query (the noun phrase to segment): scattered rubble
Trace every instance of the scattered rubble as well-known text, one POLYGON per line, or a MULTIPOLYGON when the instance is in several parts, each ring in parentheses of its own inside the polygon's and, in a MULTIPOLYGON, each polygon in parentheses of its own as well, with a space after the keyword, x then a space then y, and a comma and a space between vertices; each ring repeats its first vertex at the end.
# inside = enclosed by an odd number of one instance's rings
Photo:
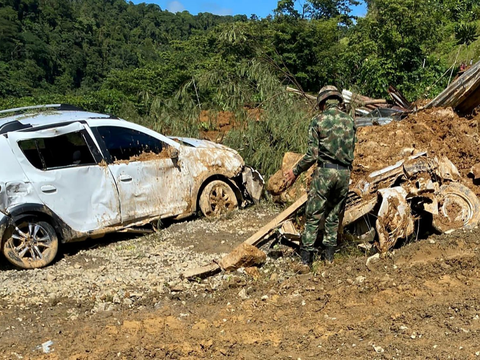
MULTIPOLYGON (((359 179, 350 186, 342 225, 346 231, 357 239, 374 241, 378 251, 385 253, 393 247, 399 239, 404 239, 413 234, 415 230, 415 220, 430 214, 432 219, 432 225, 437 231, 444 232, 459 228, 471 229, 477 225, 480 220, 480 201, 474 193, 467 187, 458 182, 462 178, 454 164, 447 158, 428 157, 426 153, 418 153, 399 161, 395 164, 373 172, 363 178, 359 179), (377 237, 372 233, 372 229, 376 229, 377 237)), ((273 188, 275 184, 269 184, 266 188, 273 188)), ((411 152, 403 150, 403 155, 411 152)))
MULTIPOLYGON (((364 127, 359 130, 350 188, 342 226, 356 241, 366 244, 373 242, 379 252, 384 253, 391 249, 399 240, 414 236, 418 238, 420 230, 418 219, 428 219, 430 214, 432 231, 445 232, 460 228, 473 229, 480 220, 480 202, 476 195, 480 195, 480 188, 467 177, 477 178, 478 149, 480 144, 477 116, 471 119, 461 118, 450 108, 425 110, 410 114, 406 119, 379 126, 364 127)), ((282 214, 288 214, 262 227, 253 241, 246 240, 251 246, 275 234, 281 234, 284 222, 301 208, 306 200, 306 192, 313 168, 292 187, 287 189, 283 174, 301 158, 301 154, 287 153, 279 171, 270 178, 266 188, 277 202, 296 202, 282 214)), ((202 275, 221 268, 213 265, 192 270, 186 278, 190 278, 197 273, 202 275)), ((299 233, 298 229, 287 234, 299 233)))

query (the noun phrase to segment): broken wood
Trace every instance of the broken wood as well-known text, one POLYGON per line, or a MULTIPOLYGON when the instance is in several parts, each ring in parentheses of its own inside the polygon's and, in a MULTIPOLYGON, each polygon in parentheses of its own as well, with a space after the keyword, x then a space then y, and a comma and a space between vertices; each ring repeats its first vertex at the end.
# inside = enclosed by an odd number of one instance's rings
POLYGON ((297 89, 289 87, 287 87, 286 90, 288 92, 290 92, 298 94, 304 96, 309 99, 312 100, 317 100, 317 97, 312 95, 307 94, 297 89))
POLYGON ((219 265, 215 263, 212 263, 205 266, 200 267, 190 270, 188 270, 181 275, 182 278, 190 280, 201 279, 206 278, 210 276, 212 276, 221 271, 221 269, 219 265))
POLYGON ((405 97, 401 92, 394 87, 394 86, 390 85, 388 89, 388 92, 395 103, 395 104, 401 108, 406 109, 404 110, 409 111, 413 110, 412 104, 405 97))
POLYGON ((384 99, 377 99, 373 100, 367 101, 363 103, 363 106, 373 105, 384 104, 388 104, 388 101, 384 99))
POLYGON ((425 109, 439 107, 451 107, 461 114, 470 114, 480 103, 480 60, 471 67, 461 76, 453 82, 441 93, 434 99, 424 107, 425 109))
MULTIPOLYGON (((280 225, 284 221, 287 219, 306 203, 308 196, 309 195, 305 193, 290 206, 278 215, 272 220, 264 226, 235 249, 232 251, 238 251, 239 248, 246 244, 255 246, 280 225)), ((219 264, 213 263, 208 265, 190 270, 182 274, 183 278, 191 280, 198 278, 206 278, 222 270, 219 264)), ((229 257, 231 253, 223 257, 219 262, 220 264, 229 257)))
POLYGON ((305 193, 289 207, 264 226, 253 235, 244 242, 245 243, 251 245, 255 245, 259 243, 263 239, 273 230, 277 228, 282 222, 288 218, 293 214, 302 206, 306 203, 308 196, 309 195, 305 193))

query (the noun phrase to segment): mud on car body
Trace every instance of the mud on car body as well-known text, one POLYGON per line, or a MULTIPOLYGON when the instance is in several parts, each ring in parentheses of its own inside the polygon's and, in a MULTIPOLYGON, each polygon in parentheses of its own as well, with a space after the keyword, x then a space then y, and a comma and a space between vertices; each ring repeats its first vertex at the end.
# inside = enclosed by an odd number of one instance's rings
POLYGON ((0 231, 1 249, 8 261, 20 268, 35 268, 45 266, 53 261, 57 253, 59 244, 98 237, 110 232, 127 230, 168 219, 180 219, 199 212, 207 216, 214 216, 260 199, 264 181, 257 172, 246 166, 240 155, 233 149, 207 141, 184 138, 169 138, 142 126, 108 115, 87 112, 69 105, 45 105, 0 111, 0 115, 11 114, 0 119, 0 151, 2 158, 0 165, 0 231))

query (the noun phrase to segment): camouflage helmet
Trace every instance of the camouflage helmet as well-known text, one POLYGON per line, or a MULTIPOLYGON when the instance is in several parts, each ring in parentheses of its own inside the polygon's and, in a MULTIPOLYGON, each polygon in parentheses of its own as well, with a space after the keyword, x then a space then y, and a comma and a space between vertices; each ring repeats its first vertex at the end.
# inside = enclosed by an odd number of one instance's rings
POLYGON ((328 99, 330 98, 334 98, 340 101, 342 104, 344 100, 342 95, 335 86, 329 85, 326 86, 322 87, 319 92, 317 98, 317 104, 320 104, 324 102, 328 99))

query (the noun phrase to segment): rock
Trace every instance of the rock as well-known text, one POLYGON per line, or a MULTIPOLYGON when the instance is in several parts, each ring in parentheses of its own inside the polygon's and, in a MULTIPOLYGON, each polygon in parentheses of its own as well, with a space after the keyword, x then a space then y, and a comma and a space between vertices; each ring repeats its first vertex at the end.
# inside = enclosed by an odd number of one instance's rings
POLYGON ((274 196, 274 201, 284 203, 294 201, 304 194, 307 188, 316 165, 312 167, 294 183, 294 185, 287 189, 284 173, 289 170, 302 158, 303 154, 288 152, 284 156, 281 169, 271 176, 266 186, 266 190, 274 196))
POLYGON ((106 311, 107 304, 103 302, 101 303, 99 303, 96 307, 96 311, 99 312, 106 311))
POLYGON ((129 306, 130 306, 134 303, 133 302, 130 298, 126 298, 123 300, 123 304, 129 306))
POLYGON ((286 190, 286 185, 285 180, 284 173, 293 167, 298 160, 301 160, 302 154, 293 153, 288 151, 284 156, 282 164, 282 168, 276 172, 273 176, 271 176, 267 184, 266 190, 275 195, 279 195, 286 190))
POLYGON ((238 294, 239 297, 244 300, 249 298, 249 295, 248 297, 247 292, 245 288, 243 288, 238 294))
POLYGON ((480 178, 480 163, 477 163, 471 168, 469 174, 473 175, 473 178, 476 180, 480 178))
POLYGON ((274 282, 278 280, 279 278, 278 274, 276 273, 272 273, 272 275, 270 277, 270 281, 274 282))
POLYGON ((364 283, 366 279, 364 276, 359 276, 355 279, 355 283, 360 284, 364 283))
POLYGON ((245 273, 249 276, 256 280, 257 279, 260 277, 260 273, 257 267, 249 267, 245 269, 245 273))
POLYGON ((181 292, 185 290, 185 289, 182 285, 178 284, 179 285, 176 285, 170 288, 171 292, 181 292))
POLYGON ((241 267, 248 267, 257 266, 263 264, 266 260, 266 254, 254 246, 243 243, 230 253, 224 257, 219 261, 219 264, 223 270, 228 271, 232 271, 237 269, 241 267))
POLYGON ((415 149, 413 148, 405 148, 401 150, 400 155, 403 157, 411 156, 414 153, 415 149))
POLYGON ((371 264, 375 264, 376 262, 380 261, 380 254, 378 253, 373 255, 368 258, 367 257, 366 266, 368 269, 370 265, 371 267, 371 264))

